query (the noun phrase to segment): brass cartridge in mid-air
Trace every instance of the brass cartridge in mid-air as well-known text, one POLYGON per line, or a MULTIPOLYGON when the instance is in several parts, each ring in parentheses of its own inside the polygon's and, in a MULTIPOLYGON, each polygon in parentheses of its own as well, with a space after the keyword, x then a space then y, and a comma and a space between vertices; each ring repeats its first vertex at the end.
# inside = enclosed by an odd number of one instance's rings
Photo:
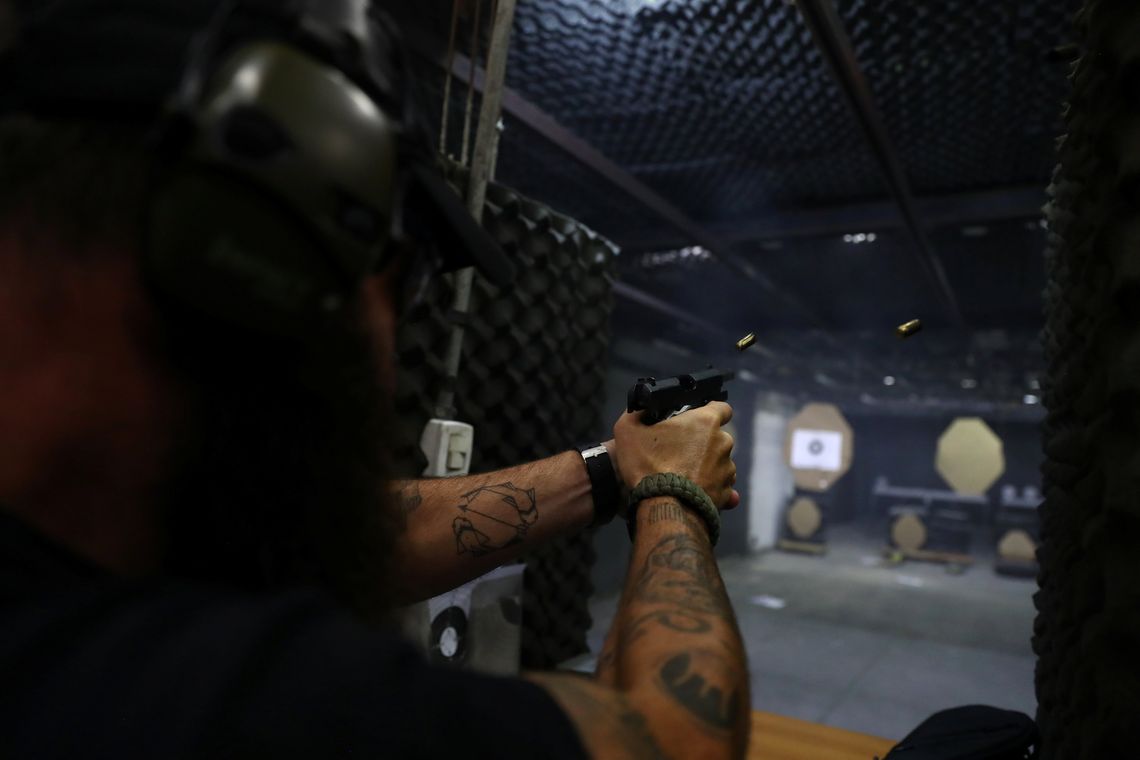
POLYGON ((922 327, 921 319, 913 319, 900 325, 896 329, 896 335, 900 338, 908 338, 921 331, 922 327))

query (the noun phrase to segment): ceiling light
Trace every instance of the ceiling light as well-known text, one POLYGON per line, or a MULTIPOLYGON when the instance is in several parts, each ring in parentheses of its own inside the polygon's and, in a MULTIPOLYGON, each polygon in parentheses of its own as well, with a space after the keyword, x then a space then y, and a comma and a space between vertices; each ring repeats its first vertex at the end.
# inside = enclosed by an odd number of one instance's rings
POLYGON ((888 375, 889 376, 884 376, 883 381, 884 386, 893 386, 896 382, 896 378, 888 375))
POLYGON ((976 379, 972 378, 963 378, 961 381, 961 387, 964 389, 973 389, 977 387, 978 383, 976 379))
POLYGON ((1029 405, 1034 405, 1039 403, 1039 396, 1032 394, 1026 394, 1023 399, 1024 404, 1029 405))

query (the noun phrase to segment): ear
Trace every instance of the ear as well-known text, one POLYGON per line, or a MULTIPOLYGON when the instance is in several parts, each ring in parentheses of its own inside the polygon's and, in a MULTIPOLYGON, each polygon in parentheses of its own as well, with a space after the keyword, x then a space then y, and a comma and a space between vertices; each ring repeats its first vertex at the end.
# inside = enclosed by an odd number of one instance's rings
POLYGON ((368 333, 371 337, 380 376, 379 380, 390 397, 394 395, 396 387, 396 364, 394 357, 396 346, 396 329, 398 321, 395 300, 396 276, 392 267, 386 267, 384 271, 366 279, 361 290, 361 317, 368 333))

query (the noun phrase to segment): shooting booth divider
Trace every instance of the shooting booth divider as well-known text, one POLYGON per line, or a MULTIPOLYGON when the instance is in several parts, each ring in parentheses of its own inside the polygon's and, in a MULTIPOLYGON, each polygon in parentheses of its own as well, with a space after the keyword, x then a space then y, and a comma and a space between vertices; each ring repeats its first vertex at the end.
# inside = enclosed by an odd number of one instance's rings
MULTIPOLYGON (((605 438, 601 416, 608 349, 616 246, 582 225, 501 185, 488 186, 483 224, 514 261, 518 273, 513 287, 500 291, 477 275, 474 284, 459 376, 455 383, 456 418, 474 425, 472 474, 524 463, 570 450, 578 444, 605 438)), ((588 650, 586 634, 591 624, 587 603, 593 589, 590 578, 594 557, 592 530, 555 541, 525 557, 521 626, 521 667, 548 668, 588 650)), ((440 277, 425 300, 406 319, 399 332, 397 350, 401 373, 396 395, 396 411, 404 443, 394 454, 394 468, 398 477, 417 477, 427 463, 416 442, 446 382, 444 358, 453 321, 451 284, 440 277)), ((461 170, 452 170, 456 186, 465 188, 461 170)))
POLYGON ((1034 598, 1038 613, 1033 633, 1042 760, 1138 756, 1137 695, 1140 691, 1136 641, 1140 641, 1140 455, 1140 320, 1140 276, 1137 235, 1140 224, 1140 139, 1135 126, 1140 94, 1136 86, 1140 52, 1140 3, 1103 0, 1087 0, 1076 18, 1075 50, 1082 56, 1072 67, 1072 91, 1064 111, 1067 134, 1060 146, 1060 165, 1050 190, 1047 267, 1045 349, 1047 368, 1042 388, 1046 415, 1043 426, 1043 503, 1040 510, 1039 589, 1034 598))

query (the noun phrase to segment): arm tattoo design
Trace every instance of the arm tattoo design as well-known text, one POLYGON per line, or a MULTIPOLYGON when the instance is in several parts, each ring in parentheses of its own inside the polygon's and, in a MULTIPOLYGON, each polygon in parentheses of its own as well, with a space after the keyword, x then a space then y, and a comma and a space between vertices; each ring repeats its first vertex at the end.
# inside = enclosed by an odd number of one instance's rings
POLYGON ((729 664, 718 655, 704 650, 696 650, 692 652, 681 652, 668 657, 659 668, 658 677, 662 689, 687 711, 704 725, 719 733, 729 734, 740 713, 742 695, 739 685, 728 686, 727 692, 720 687, 709 682, 703 672, 729 672, 729 664))
POLYGON ((624 650, 651 633, 654 626, 660 626, 676 633, 705 634, 712 630, 712 624, 702 616, 675 610, 657 610, 643 615, 628 624, 614 623, 621 626, 615 647, 604 648, 597 661, 595 672, 601 672, 616 665, 618 658, 618 650, 624 650))
POLYGON ((657 687, 711 735, 727 739, 739 728, 748 702, 746 674, 737 663, 740 659, 733 612, 707 543, 698 541, 692 534, 680 533, 663 537, 651 548, 633 586, 630 602, 637 604, 666 605, 665 609, 655 609, 631 621, 623 632, 617 656, 620 660, 623 647, 661 628, 677 633, 695 635, 688 646, 680 639, 658 662, 655 674, 657 687), (710 640, 707 635, 713 632, 714 624, 731 626, 732 630, 710 640))
POLYGON ((481 487, 463 495, 462 501, 457 507, 461 514, 453 520, 453 531, 456 538, 457 554, 469 553, 478 557, 524 541, 528 530, 538 519, 535 489, 521 489, 508 482, 501 484, 481 487))
POLYGON ((708 548, 689 535, 678 534, 665 537, 651 550, 635 586, 633 599, 638 602, 675 604, 682 610, 714 613, 722 617, 731 617, 731 609, 724 595, 723 587, 708 548))
POLYGON ((657 503, 652 505, 649 512, 649 524, 655 524, 663 521, 686 522, 688 515, 685 509, 677 504, 669 502, 670 503, 657 503))
POLYGON ((418 482, 412 481, 399 490, 397 494, 397 500, 399 512, 402 519, 406 525, 408 517, 422 504, 422 495, 421 495, 418 482))

